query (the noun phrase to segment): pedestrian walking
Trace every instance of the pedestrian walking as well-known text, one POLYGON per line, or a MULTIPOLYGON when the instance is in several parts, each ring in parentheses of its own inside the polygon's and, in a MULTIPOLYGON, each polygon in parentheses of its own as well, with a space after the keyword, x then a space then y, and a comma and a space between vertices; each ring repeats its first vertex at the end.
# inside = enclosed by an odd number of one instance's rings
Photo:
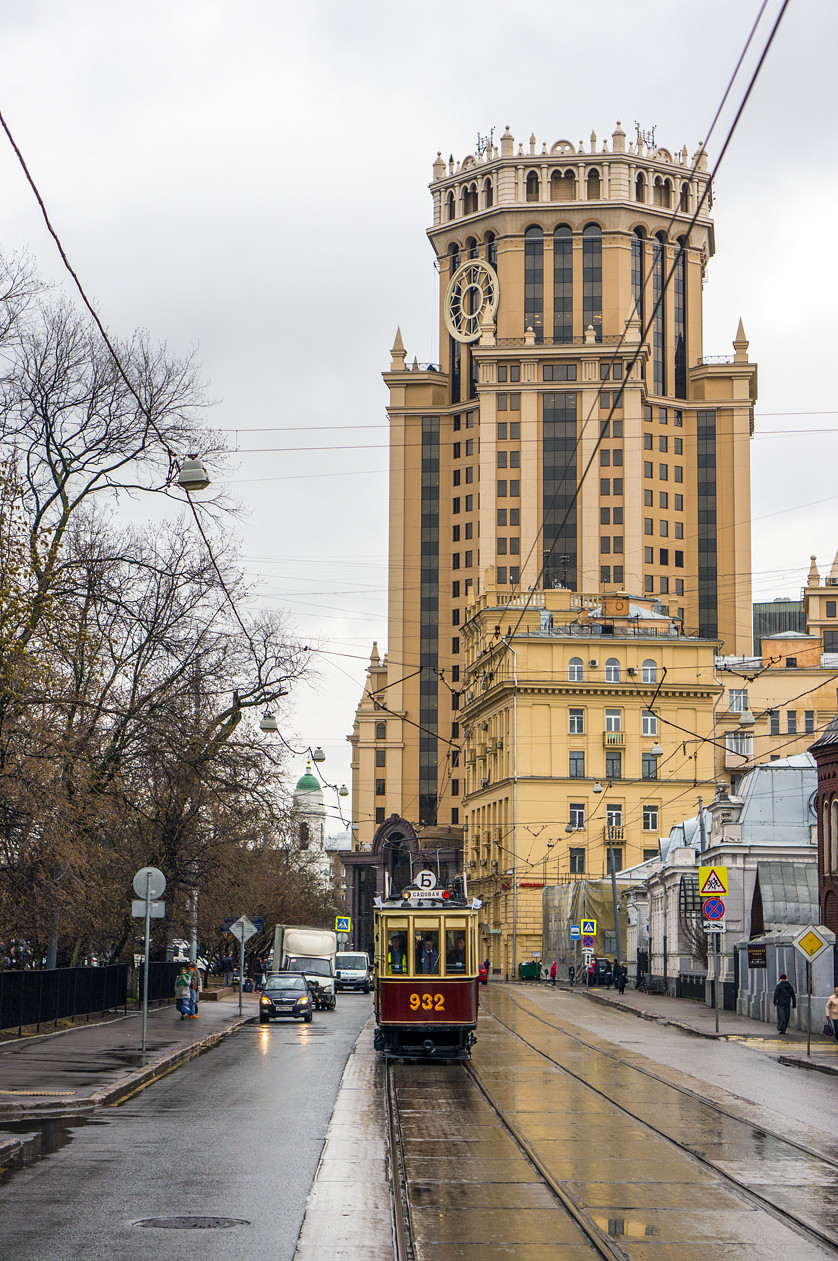
POLYGON ((232 986, 235 967, 232 957, 227 953, 221 960, 221 968, 223 975, 223 982, 225 987, 232 986))
POLYGON ((557 962, 554 960, 551 965, 549 974, 551 983, 554 989, 556 985, 557 971, 557 962))
POLYGON ((184 965, 180 970, 176 978, 175 987, 176 1008, 182 1021, 192 1014, 192 1006, 190 976, 188 968, 184 965))
POLYGON ((628 970, 625 963, 615 963, 615 983, 617 990, 620 995, 624 993, 628 970))
POLYGON ((575 971, 575 967, 571 964, 568 969, 569 983, 571 989, 574 985, 575 971))
POLYGON ((197 962, 193 962, 189 967, 191 999, 192 1005, 191 1018, 198 1019, 198 1011, 199 999, 202 988, 202 980, 199 968, 197 962))
POLYGON ((792 1007, 796 1008, 796 994, 785 973, 781 975, 773 995, 773 1003, 776 1008, 777 1024, 778 1033, 782 1034, 786 1032, 790 1017, 790 1011, 792 1007))
POLYGON ((825 1012, 826 1020, 831 1023, 833 1037, 838 1043, 838 986, 836 986, 832 995, 828 997, 826 1004, 825 1012))

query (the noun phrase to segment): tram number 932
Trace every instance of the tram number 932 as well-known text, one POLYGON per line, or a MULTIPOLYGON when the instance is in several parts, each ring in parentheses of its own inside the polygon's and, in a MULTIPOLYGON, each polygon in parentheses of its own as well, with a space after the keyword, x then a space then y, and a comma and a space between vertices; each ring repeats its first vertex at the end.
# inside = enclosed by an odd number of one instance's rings
POLYGON ((420 1009, 427 1010, 444 1011, 444 994, 438 994, 434 995, 428 994, 421 995, 417 993, 412 993, 409 997, 409 1003, 411 1010, 416 1011, 420 1009))

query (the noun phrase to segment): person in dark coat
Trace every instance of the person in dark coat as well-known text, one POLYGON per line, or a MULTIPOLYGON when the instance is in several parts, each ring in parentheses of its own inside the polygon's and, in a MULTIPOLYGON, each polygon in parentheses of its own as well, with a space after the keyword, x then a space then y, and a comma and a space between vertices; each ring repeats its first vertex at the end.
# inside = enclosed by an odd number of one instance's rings
POLYGON ((575 969, 574 965, 569 965, 568 972, 570 988, 573 988, 574 984, 575 974, 575 969))
POLYGON ((796 994, 785 973, 780 975, 780 979, 775 989, 773 997, 773 1003, 776 1008, 778 1034, 784 1034, 789 1023, 791 1007, 796 1007, 796 994))

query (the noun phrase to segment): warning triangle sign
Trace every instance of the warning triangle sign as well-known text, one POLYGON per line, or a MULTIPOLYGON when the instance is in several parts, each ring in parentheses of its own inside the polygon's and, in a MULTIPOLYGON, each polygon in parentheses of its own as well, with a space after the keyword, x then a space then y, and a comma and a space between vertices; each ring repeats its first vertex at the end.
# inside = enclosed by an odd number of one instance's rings
POLYGON ((700 896, 718 895, 727 893, 726 885, 719 877, 715 870, 711 868, 708 874, 700 888, 700 896))

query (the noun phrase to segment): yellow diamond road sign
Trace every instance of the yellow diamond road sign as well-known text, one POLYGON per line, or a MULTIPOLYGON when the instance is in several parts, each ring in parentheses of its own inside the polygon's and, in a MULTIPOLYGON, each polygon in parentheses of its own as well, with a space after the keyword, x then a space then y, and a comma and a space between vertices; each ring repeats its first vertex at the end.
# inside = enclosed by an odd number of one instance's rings
POLYGON ((825 932, 822 928, 809 925, 794 937, 794 946, 809 962, 813 962, 819 955, 829 948, 833 944, 827 938, 825 932))
POLYGON ((713 896, 722 897, 728 895, 728 871, 726 866, 721 867, 699 866, 699 892, 701 897, 713 896))

